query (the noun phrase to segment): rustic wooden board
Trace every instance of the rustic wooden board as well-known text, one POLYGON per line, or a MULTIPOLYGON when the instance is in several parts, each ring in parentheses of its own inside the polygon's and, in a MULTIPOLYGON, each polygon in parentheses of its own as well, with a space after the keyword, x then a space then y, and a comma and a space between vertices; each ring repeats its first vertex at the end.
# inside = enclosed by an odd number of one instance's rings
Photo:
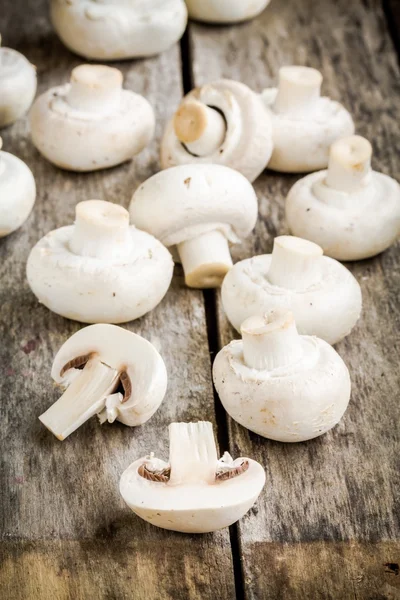
MULTIPOLYGON (((166 118, 181 97, 181 73, 178 45, 158 58, 118 64, 125 74, 125 86, 145 95, 152 103, 158 115, 157 140, 132 163, 105 172, 83 175, 70 174, 55 168, 40 157, 31 144, 25 119, 2 132, 5 149, 18 155, 32 168, 37 184, 38 196, 34 212, 22 229, 0 242, 0 356, 1 364, 0 391, 0 523, 0 597, 5 600, 202 599, 215 597, 230 600, 235 596, 232 561, 228 530, 205 536, 186 536, 157 529, 137 518, 124 504, 118 493, 119 476, 132 460, 153 450, 163 458, 167 455, 167 426, 171 421, 208 419, 215 422, 203 294, 184 288, 182 273, 178 270, 168 295, 156 310, 127 327, 157 344, 166 362, 169 375, 169 388, 164 403, 149 423, 142 427, 131 429, 119 424, 100 427, 94 418, 63 443, 56 440, 36 419, 59 395, 50 378, 52 360, 57 349, 80 325, 57 316, 38 304, 28 287, 25 277, 25 264, 31 246, 49 230, 72 222, 76 202, 95 197, 127 205, 137 185, 158 170, 158 141, 166 118)), ((21 50, 38 68, 40 93, 51 86, 67 80, 71 69, 82 61, 64 48, 51 31, 45 1, 7 1, 0 14, 3 43, 21 50)))
MULTIPOLYGON (((287 445, 269 441, 249 432, 228 418, 228 427, 232 453, 254 457, 265 466, 267 473, 266 487, 256 508, 241 521, 237 529, 243 569, 243 595, 249 599, 386 599, 400 598, 399 456, 400 450, 399 367, 399 244, 376 259, 358 263, 350 267, 362 286, 364 305, 362 318, 353 334, 337 347, 350 369, 353 386, 351 405, 340 425, 323 437, 303 444, 287 445)), ((274 0, 259 19, 235 28, 191 25, 190 42, 193 60, 193 78, 196 85, 222 76, 240 80, 258 91, 275 83, 279 67, 286 64, 303 64, 320 69, 324 75, 323 91, 342 102, 354 113, 358 132, 371 140, 375 149, 374 168, 399 177, 399 69, 380 3, 369 0, 341 0, 334 3, 328 0, 274 0)), ((295 178, 266 172, 255 184, 260 206, 260 218, 253 236, 233 252, 236 260, 271 251, 274 236, 287 231, 284 219, 284 199, 295 178)), ((220 348, 236 335, 224 317, 217 296, 219 337, 215 342, 220 348)))

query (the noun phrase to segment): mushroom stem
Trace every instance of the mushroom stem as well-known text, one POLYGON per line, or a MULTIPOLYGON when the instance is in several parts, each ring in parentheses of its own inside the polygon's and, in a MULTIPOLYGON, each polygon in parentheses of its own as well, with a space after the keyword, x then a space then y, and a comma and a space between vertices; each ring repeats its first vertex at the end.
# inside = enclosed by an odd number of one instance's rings
POLYGON ((76 218, 74 228, 69 245, 72 252, 78 255, 101 259, 116 259, 126 257, 131 250, 132 244, 129 223, 129 214, 122 206, 99 200, 91 200, 78 203, 76 207, 76 218))
POLYGON ((38 418, 59 440, 63 440, 94 415, 100 413, 105 407, 107 397, 115 391, 119 381, 119 375, 118 371, 109 367, 100 361, 99 357, 93 357, 87 363, 79 376, 75 378, 60 398, 44 413, 38 418))
POLYGON ((215 482, 217 463, 218 459, 212 424, 209 422, 199 422, 195 423, 171 423, 169 427, 169 461, 171 472, 169 483, 172 485, 178 485, 182 483, 206 483, 210 484, 215 482))
POLYGON ((326 185, 331 188, 336 190, 350 193, 359 189, 363 184, 371 171, 371 167, 372 147, 368 140, 360 136, 355 135, 340 139, 333 143, 330 150, 328 169, 326 179, 326 185))
POLYGON ((209 155, 216 151, 224 141, 226 133, 226 124, 222 115, 216 110, 196 100, 191 99, 182 104, 174 116, 174 127, 175 133, 180 142, 184 143, 189 151, 193 154, 200 157, 209 155))
POLYGON ((118 69, 102 65, 91 65, 85 64, 77 67, 72 70, 70 82, 70 88, 68 92, 68 104, 73 108, 87 112, 103 113, 112 112, 120 106, 123 78, 122 74, 118 69))
POLYGON ((323 78, 320 72, 313 68, 297 66, 289 66, 280 68, 278 90, 274 105, 275 112, 280 113, 291 112, 295 111, 300 112, 312 109, 314 103, 320 96, 320 90, 323 78))
POLYGON ((313 242, 292 236, 278 236, 274 241, 271 263, 267 276, 268 280, 274 285, 284 288, 301 290, 306 289, 321 279, 321 258, 323 254, 322 248, 313 242))
POLYGON ((300 360, 303 354, 301 339, 299 335, 291 312, 283 309, 275 309, 261 317, 257 316, 250 317, 244 321, 241 327, 241 332, 243 340, 243 354, 245 364, 251 368, 268 371, 293 364, 300 360))
POLYGON ((229 249, 228 241, 223 233, 218 230, 212 230, 181 243, 177 247, 184 271, 186 284, 190 287, 197 288, 213 288, 219 286, 222 282, 223 278, 232 266, 232 261, 229 249))

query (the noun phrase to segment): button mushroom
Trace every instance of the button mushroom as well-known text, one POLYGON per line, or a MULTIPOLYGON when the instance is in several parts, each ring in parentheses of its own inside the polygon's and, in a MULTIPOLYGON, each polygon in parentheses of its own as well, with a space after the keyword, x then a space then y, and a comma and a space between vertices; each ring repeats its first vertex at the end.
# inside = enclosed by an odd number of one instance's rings
POLYGON ((386 175, 372 170, 370 165, 372 152, 371 144, 365 139, 359 136, 352 136, 336 141, 331 148, 328 169, 307 176, 296 183, 289 192, 286 203, 286 216, 289 227, 292 232, 319 244, 327 255, 340 260, 359 260, 373 256, 383 251, 396 241, 400 233, 400 187, 397 181, 386 175))
POLYGON ((251 181, 255 180, 265 168, 271 156, 272 150, 272 126, 270 116, 260 97, 243 84, 235 81, 220 80, 193 90, 185 97, 173 118, 167 126, 161 145, 161 168, 190 163, 214 163, 226 165, 240 172, 251 181))
MULTIPOLYGON (((3 237, 11 233, 20 227, 28 217, 33 207, 36 196, 36 190, 35 181, 32 173, 26 164, 21 160, 12 154, 2 151, 0 151, 0 237, 3 237)), ((2 148, 2 140, 0 137, 0 150, 2 148)))
POLYGON ((186 0, 190 18, 204 22, 213 23, 223 23, 227 24, 240 22, 252 19, 261 13, 270 2, 270 0, 186 0))
POLYGON ((65 342, 56 355, 52 368, 52 377, 55 382, 66 389, 64 395, 38 418, 59 440, 63 440, 90 418, 97 414, 101 423, 107 421, 111 423, 117 420, 128 426, 135 426, 143 424, 153 415, 160 405, 165 395, 167 386, 167 372, 162 358, 152 344, 140 336, 114 325, 97 324, 82 329, 74 334, 65 342))
POLYGON ((169 427, 169 462, 155 458, 153 454, 135 461, 126 469, 121 478, 120 491, 125 502, 138 516, 156 526, 166 529, 188 533, 207 533, 229 526, 242 517, 255 503, 265 483, 265 473, 261 465, 255 461, 247 458, 240 458, 234 461, 227 452, 219 461, 211 422, 199 422, 197 423, 172 423, 169 427))
POLYGON ((152 107, 143 97, 130 91, 122 89, 123 75, 118 69, 101 65, 80 65, 72 70, 70 84, 52 88, 40 96, 35 102, 30 112, 30 120, 32 139, 38 150, 51 162, 62 168, 75 171, 91 171, 114 166, 130 159, 143 150, 152 138, 154 133, 155 120, 152 107))
MULTIPOLYGON (((36 69, 22 54, 13 49, 0 47, 0 128, 13 123, 27 112, 34 98, 37 86, 36 69)), ((0 45, 1 46, 1 35, 0 37, 0 45)))
POLYGON ((322 435, 337 424, 348 406, 351 388, 350 378, 346 365, 331 345, 316 337, 302 336, 298 334, 292 313, 284 309, 276 309, 264 315, 251 317, 241 325, 242 339, 231 342, 218 353, 213 366, 214 383, 223 406, 232 418, 245 427, 267 438, 284 442, 300 442, 322 435))
POLYGON ((232 325, 239 331, 243 321, 254 315, 262 316, 267 311, 284 306, 292 311, 300 333, 317 336, 331 344, 335 344, 351 332, 361 313, 362 301, 360 286, 352 274, 336 260, 323 256, 323 251, 318 245, 300 238, 289 236, 275 237, 272 254, 256 256, 237 263, 225 277, 222 287, 222 303, 227 316, 232 325))
POLYGON ((80 202, 76 207, 76 224, 51 231, 38 242, 29 255, 27 266, 27 276, 30 287, 41 303, 54 312, 71 319, 89 323, 107 322, 120 323, 138 318, 151 310, 162 300, 168 289, 172 277, 173 263, 170 253, 152 236, 129 225, 129 213, 121 206, 98 200, 80 202))
POLYGON ((219 165, 199 165, 178 166, 158 173, 142 184, 134 194, 130 206, 131 221, 138 227, 153 234, 167 247, 176 246, 184 270, 186 283, 189 287, 208 288, 219 286, 226 273, 232 265, 228 242, 235 243, 250 233, 254 226, 257 218, 257 200, 253 187, 243 175, 227 167, 219 165))
POLYGON ((322 78, 321 72, 311 68, 296 66, 288 66, 280 69, 278 89, 265 89, 261 95, 272 116, 274 149, 268 167, 276 171, 296 173, 306 172, 326 168, 328 161, 329 148, 335 140, 354 133, 354 123, 348 111, 340 104, 326 97, 320 97, 322 78))
POLYGON ((51 16, 54 28, 65 45, 74 52, 87 58, 99 60, 114 60, 150 56, 164 51, 180 39, 186 27, 187 19, 187 11, 184 0, 103 0, 51 0, 51 16))

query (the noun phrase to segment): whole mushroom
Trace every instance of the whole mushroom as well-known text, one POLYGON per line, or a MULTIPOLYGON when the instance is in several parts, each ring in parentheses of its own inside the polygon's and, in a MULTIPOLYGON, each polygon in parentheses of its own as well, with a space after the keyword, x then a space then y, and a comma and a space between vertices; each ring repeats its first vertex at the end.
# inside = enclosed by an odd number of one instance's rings
MULTIPOLYGON (((0 47, 0 128, 13 123, 27 112, 35 96, 37 86, 36 69, 23 55, 16 50, 4 47, 0 47)), ((0 37, 0 46, 1 46, 1 35, 0 37)))
POLYGON ((320 92, 322 81, 322 76, 320 72, 312 68, 297 66, 289 66, 280 68, 278 89, 269 88, 262 92, 262 97, 270 112, 272 118, 274 147, 271 159, 267 167, 278 172, 301 173, 327 168, 330 145, 337 139, 354 133, 354 125, 351 115, 341 104, 326 97, 321 97, 320 92))
POLYGON ((39 301, 54 312, 68 318, 88 323, 120 323, 136 319, 153 309, 163 298, 169 287, 173 271, 172 257, 166 248, 152 236, 129 225, 129 213, 121 206, 98 200, 79 202, 76 208, 76 224, 51 231, 38 242, 29 255, 27 266, 27 274, 29 285, 39 301))
POLYGON ((308 335, 315 335, 331 344, 335 344, 349 334, 360 316, 362 305, 361 289, 356 279, 345 267, 335 260, 324 256, 322 250, 318 245, 300 238, 289 236, 275 237, 272 254, 256 256, 236 263, 224 279, 222 287, 222 305, 229 320, 239 332, 243 321, 254 315, 261 316, 270 310, 285 307, 293 313, 299 332, 308 335))
POLYGON ((227 24, 240 22, 252 19, 261 13, 270 2, 270 0, 186 0, 190 18, 204 22, 211 23, 223 23, 227 24))
POLYGON ((159 172, 141 185, 134 194, 130 206, 131 221, 138 227, 154 235, 167 247, 176 246, 184 270, 186 283, 189 287, 208 288, 219 286, 225 275, 232 265, 229 244, 238 242, 250 233, 254 226, 257 218, 257 200, 253 187, 243 175, 225 166, 209 164, 179 166, 159 172))
POLYGON ((219 461, 211 422, 199 422, 197 423, 172 423, 169 427, 169 462, 158 459, 151 454, 136 461, 127 468, 121 477, 120 492, 125 502, 138 516, 156 526, 161 528, 188 533, 207 533, 229 526, 242 517, 255 503, 265 483, 265 472, 260 464, 248 458, 234 459, 226 452, 219 461))
POLYGON ((62 41, 69 49, 86 58, 106 61, 151 56, 164 51, 180 39, 184 32, 187 22, 187 10, 183 0, 102 0, 51 0, 51 18, 55 29, 62 41))
POLYGON ((153 137, 155 125, 154 110, 145 98, 130 91, 122 89, 123 75, 118 69, 102 65, 91 65, 85 64, 77 67, 72 70, 70 83, 52 88, 37 98, 30 112, 30 123, 33 143, 43 156, 56 165, 67 170, 80 171, 90 171, 112 167, 130 159, 143 150, 153 137))
MULTIPOLYGON (((0 238, 11 233, 20 227, 27 219, 34 205, 36 194, 36 190, 35 181, 32 173, 26 164, 21 160, 8 152, 0 151, 0 238)), ((3 143, 0 137, 0 150, 3 143)))
POLYGON ((65 388, 63 396, 38 418, 59 440, 63 440, 89 419, 97 414, 101 423, 118 421, 129 426, 135 426, 143 424, 153 415, 160 405, 165 395, 167 386, 167 373, 163 359, 152 344, 140 336, 115 325, 97 324, 82 329, 74 334, 65 342, 56 355, 52 368, 52 377, 57 384, 65 388))
POLYGON ((265 168, 271 156, 272 150, 272 127, 270 115, 261 98, 245 85, 236 81, 226 80, 219 80, 191 91, 183 100, 173 118, 167 125, 161 145, 161 164, 163 168, 184 164, 214 163, 228 166, 240 172, 251 181, 255 180, 265 168))
POLYGON ((286 217, 290 230, 294 233, 319 244, 327 255, 343 261, 359 260, 371 257, 385 250, 396 241, 400 233, 400 187, 397 181, 386 175, 371 169, 372 148, 367 140, 359 136, 352 136, 336 141, 331 148, 328 169, 311 174, 297 182, 289 192, 286 202, 286 217))
POLYGON ((351 387, 350 377, 346 365, 331 345, 316 337, 302 336, 298 334, 292 313, 284 309, 276 309, 263 316, 250 317, 241 326, 242 340, 233 341, 222 349, 216 357, 213 368, 214 383, 222 404, 232 418, 245 427, 264 437, 283 442, 300 442, 320 436, 336 425, 343 415, 349 403, 351 387))

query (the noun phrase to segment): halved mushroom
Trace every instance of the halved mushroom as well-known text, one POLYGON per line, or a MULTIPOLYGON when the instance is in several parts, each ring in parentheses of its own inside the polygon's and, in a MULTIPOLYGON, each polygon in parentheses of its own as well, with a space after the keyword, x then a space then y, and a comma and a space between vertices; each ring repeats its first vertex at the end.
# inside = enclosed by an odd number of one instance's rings
POLYGON ((400 187, 396 180, 382 173, 371 170, 372 146, 366 139, 359 136, 352 136, 336 141, 331 148, 328 169, 310 175, 298 181, 289 192, 286 202, 286 217, 290 229, 294 233, 319 244, 327 255, 340 260, 358 260, 371 257, 387 249, 400 236, 400 187))
POLYGON ((52 88, 37 98, 30 112, 30 120, 32 139, 35 146, 49 161, 64 169, 76 171, 91 171, 111 167, 131 159, 145 148, 153 137, 155 124, 154 112, 148 101, 138 94, 122 89, 123 75, 118 69, 102 65, 92 65, 84 64, 73 69, 70 83, 52 88))
POLYGON ((265 472, 261 465, 255 461, 247 458, 240 458, 234 461, 227 452, 219 461, 211 422, 199 422, 197 423, 172 423, 169 427, 170 450, 168 463, 156 458, 152 454, 136 461, 127 468, 121 477, 120 492, 125 502, 138 516, 156 526, 166 529, 188 533, 207 533, 229 526, 242 517, 255 503, 265 483, 265 472))
POLYGON ((82 329, 70 337, 59 350, 55 358, 52 369, 52 377, 56 383, 66 388, 62 397, 38 418, 58 439, 63 440, 94 415, 98 415, 101 423, 107 421, 111 423, 117 420, 128 426, 136 426, 145 423, 156 411, 164 398, 167 386, 167 373, 163 359, 152 344, 140 336, 114 325, 97 324, 82 329))
POLYGON ((307 172, 325 168, 328 164, 329 148, 334 141, 340 138, 354 133, 354 124, 350 114, 341 104, 326 97, 321 97, 320 90, 323 78, 320 72, 312 68, 297 66, 289 66, 280 68, 278 89, 272 88, 262 91, 262 97, 272 116, 274 150, 267 167, 276 171, 295 173, 307 172))
POLYGON ((298 334, 292 313, 284 309, 276 309, 262 316, 249 317, 241 326, 242 340, 233 341, 221 350, 214 361, 213 372, 215 386, 224 407, 231 417, 246 428, 270 439, 285 442, 300 442, 320 436, 336 425, 343 415, 349 403, 351 387, 349 372, 344 362, 330 345, 317 337, 302 336, 298 334))
POLYGON ((187 19, 187 10, 183 0, 51 0, 51 18, 56 31, 65 45, 74 52, 87 58, 106 61, 149 56, 163 52, 180 39, 186 27, 187 19))
POLYGON ((270 2, 270 0, 186 0, 190 18, 204 22, 211 23, 223 23, 227 24, 245 21, 252 19, 261 13, 270 2))
POLYGON ((184 99, 165 131, 161 146, 161 162, 162 168, 185 164, 214 163, 228 166, 240 172, 251 181, 255 180, 265 168, 271 156, 272 150, 272 127, 270 115, 260 97, 245 85, 236 81, 226 80, 219 80, 191 91, 184 99))
MULTIPOLYGON (((34 204, 36 196, 36 190, 35 181, 32 173, 26 164, 16 156, 6 152, 0 151, 0 238, 11 233, 17 229, 23 224, 30 214, 34 204)), ((0 149, 1 150, 3 141, 0 137, 0 149)))
MULTIPOLYGON (((34 98, 37 86, 36 69, 22 54, 13 49, 2 47, 0 49, 0 128, 11 124, 24 115, 29 108, 34 98)), ((0 37, 0 45, 1 46, 1 35, 0 37)))

